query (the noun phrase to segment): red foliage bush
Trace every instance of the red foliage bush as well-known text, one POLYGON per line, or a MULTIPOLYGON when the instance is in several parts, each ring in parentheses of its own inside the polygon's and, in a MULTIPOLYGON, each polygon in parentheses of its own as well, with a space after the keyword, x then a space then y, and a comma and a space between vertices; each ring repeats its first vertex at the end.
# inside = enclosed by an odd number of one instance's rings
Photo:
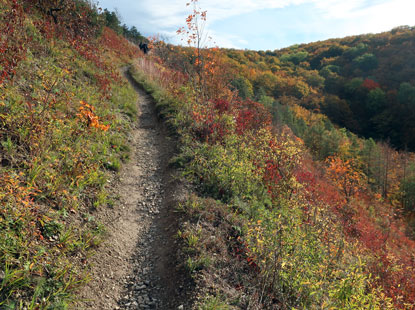
POLYGON ((265 127, 269 126, 271 123, 271 118, 269 113, 262 104, 255 102, 251 100, 248 100, 240 102, 236 105, 238 111, 236 115, 236 134, 243 135, 246 131, 253 130, 258 130, 265 127))
POLYGON ((228 112, 230 109, 230 105, 228 101, 222 99, 218 99, 213 101, 215 110, 219 111, 221 113, 228 112))
POLYGON ((101 37, 100 41, 103 46, 111 50, 116 52, 120 56, 133 57, 139 55, 139 48, 134 44, 130 42, 126 39, 118 35, 111 29, 107 27, 104 27, 101 37))
POLYGON ((380 88, 380 84, 368 78, 366 78, 362 84, 362 86, 369 90, 374 90, 372 89, 380 88))
POLYGON ((226 135, 230 133, 229 130, 220 115, 224 114, 225 110, 229 108, 229 103, 225 101, 220 100, 218 101, 209 103, 202 111, 198 112, 193 112, 193 121, 194 119, 193 133, 198 140, 211 143, 221 142, 226 135))
POLYGON ((25 35, 23 25, 25 18, 22 5, 16 0, 12 0, 10 3, 10 10, 7 10, 5 14, 0 16, 0 26, 2 34, 0 37, 0 85, 6 80, 12 78, 16 72, 15 69, 20 61, 21 61, 25 58, 27 49, 27 43, 30 39, 25 35))

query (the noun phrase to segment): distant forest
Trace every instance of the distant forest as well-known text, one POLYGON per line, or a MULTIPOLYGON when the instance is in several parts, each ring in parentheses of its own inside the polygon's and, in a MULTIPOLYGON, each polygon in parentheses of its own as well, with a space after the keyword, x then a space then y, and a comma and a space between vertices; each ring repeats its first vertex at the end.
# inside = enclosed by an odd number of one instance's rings
POLYGON ((402 26, 380 34, 368 34, 293 46, 276 51, 223 50, 230 62, 240 74, 232 83, 242 97, 260 100, 269 97, 275 98, 281 104, 286 105, 295 104, 303 106, 311 111, 323 113, 334 123, 364 137, 385 141, 399 149, 414 151, 415 147, 415 27, 402 26))

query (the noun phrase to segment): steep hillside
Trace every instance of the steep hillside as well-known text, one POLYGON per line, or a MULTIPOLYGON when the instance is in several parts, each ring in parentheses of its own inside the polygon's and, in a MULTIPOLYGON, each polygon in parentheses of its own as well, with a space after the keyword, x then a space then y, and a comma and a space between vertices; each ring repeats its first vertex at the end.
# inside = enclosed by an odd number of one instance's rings
MULTIPOLYGON (((411 214, 410 221, 415 210, 413 185, 415 173, 413 154, 406 152, 412 149, 414 124, 412 118, 415 111, 412 103, 414 95, 413 70, 414 56, 412 47, 415 29, 408 27, 401 27, 388 32, 375 35, 364 35, 294 46, 281 50, 262 52, 221 49, 217 55, 223 67, 217 69, 216 82, 234 92, 242 99, 256 100, 262 104, 272 113, 274 126, 288 125, 295 134, 302 139, 315 159, 324 161, 331 156, 337 155, 343 158, 356 160, 356 164, 365 174, 369 188, 392 201, 397 211, 411 214), (360 63, 361 57, 372 59, 372 65, 360 63)), ((166 57, 165 49, 158 54, 171 67, 184 72, 192 72, 188 67, 195 59, 188 61, 184 55, 191 57, 191 51, 186 48, 172 48, 166 57)))
POLYGON ((105 26, 105 21, 97 8, 86 1, 69 1, 1 0, 0 5, 0 230, 0 309, 66 309, 74 294, 87 279, 85 270, 92 250, 101 242, 105 229, 93 216, 94 210, 113 204, 104 187, 112 174, 128 156, 126 137, 131 122, 135 116, 136 93, 120 76, 118 67, 140 54, 138 48, 105 26))

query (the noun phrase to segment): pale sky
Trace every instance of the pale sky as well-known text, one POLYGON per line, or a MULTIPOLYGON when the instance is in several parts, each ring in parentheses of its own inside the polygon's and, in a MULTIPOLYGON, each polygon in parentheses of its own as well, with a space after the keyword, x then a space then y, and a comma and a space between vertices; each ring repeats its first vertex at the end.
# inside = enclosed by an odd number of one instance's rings
MULTIPOLYGON (((403 25, 415 26, 415 0, 200 0, 199 4, 202 9, 207 11, 207 23, 206 28, 208 35, 213 37, 217 46, 230 48, 262 50, 273 50, 299 43, 305 43, 357 34, 376 33, 390 30, 395 27, 403 25)), ((159 34, 165 38, 171 43, 180 43, 175 31, 181 26, 185 26, 185 19, 191 12, 193 6, 186 6, 187 0, 100 0, 99 4, 102 8, 117 9, 122 18, 122 22, 130 26, 135 26, 143 35, 147 36, 159 34)))

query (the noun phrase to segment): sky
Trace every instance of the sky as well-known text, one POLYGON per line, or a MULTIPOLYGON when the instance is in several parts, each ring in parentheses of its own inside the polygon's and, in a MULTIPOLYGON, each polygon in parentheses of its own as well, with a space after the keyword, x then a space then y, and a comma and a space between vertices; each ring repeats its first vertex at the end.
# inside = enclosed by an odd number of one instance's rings
MULTIPOLYGON (((273 50, 297 44, 361 34, 383 32, 402 25, 415 26, 415 0, 199 0, 199 5, 203 11, 207 10, 207 20, 204 33, 214 39, 209 44, 228 48, 262 50, 273 50)), ((129 26, 136 26, 141 33, 146 36, 158 35, 166 41, 175 44, 180 44, 180 40, 176 33, 177 29, 185 25, 185 19, 191 12, 193 7, 185 4, 191 0, 99 0, 99 6, 113 11, 118 10, 123 22, 129 26)))

